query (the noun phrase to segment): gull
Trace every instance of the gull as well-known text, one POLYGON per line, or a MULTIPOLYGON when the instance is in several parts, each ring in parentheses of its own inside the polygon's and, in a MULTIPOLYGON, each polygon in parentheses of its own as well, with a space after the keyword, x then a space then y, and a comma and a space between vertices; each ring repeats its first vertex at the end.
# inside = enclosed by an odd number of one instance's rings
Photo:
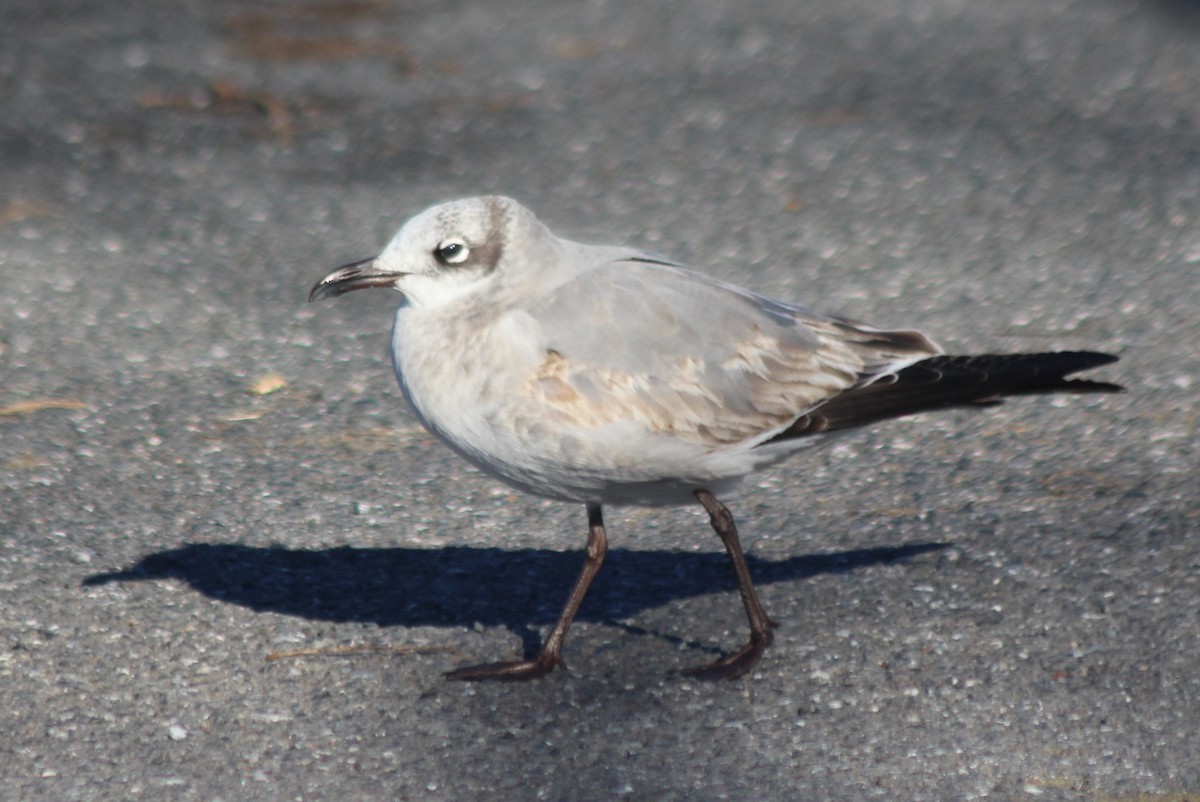
POLYGON ((1115 392, 1119 385, 1066 377, 1117 360, 1116 356, 1091 351, 950 356, 920 331, 882 329, 759 295, 636 248, 582 244, 558 237, 516 200, 490 195, 436 205, 407 221, 379 256, 339 267, 315 284, 309 302, 365 288, 392 288, 403 295, 392 330, 393 366, 405 398, 425 428, 478 468, 529 494, 586 505, 588 528, 585 563, 560 615, 535 658, 457 668, 446 676, 461 680, 530 680, 565 665, 562 650, 569 628, 604 559, 607 547, 602 505, 668 506, 700 502, 732 563, 750 629, 748 642, 714 662, 684 673, 702 679, 734 679, 752 670, 773 640, 772 627, 751 580, 733 517, 717 497, 731 492, 741 480, 841 431, 887 419, 945 407, 993 405, 1005 396, 1061 392, 1115 392))

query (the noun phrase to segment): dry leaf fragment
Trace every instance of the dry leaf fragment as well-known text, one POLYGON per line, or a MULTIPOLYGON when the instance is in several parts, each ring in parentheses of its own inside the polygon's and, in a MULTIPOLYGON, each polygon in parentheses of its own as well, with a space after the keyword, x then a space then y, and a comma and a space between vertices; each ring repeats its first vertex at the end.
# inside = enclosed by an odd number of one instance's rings
POLYGON ((238 410, 227 415, 222 419, 227 422, 239 422, 256 420, 266 415, 270 410, 264 409, 259 410, 238 410))
POLYGON ((249 388, 249 392, 256 395, 268 395, 274 393, 287 387, 288 383, 286 379, 281 374, 275 373, 269 373, 261 376, 252 383, 249 388))

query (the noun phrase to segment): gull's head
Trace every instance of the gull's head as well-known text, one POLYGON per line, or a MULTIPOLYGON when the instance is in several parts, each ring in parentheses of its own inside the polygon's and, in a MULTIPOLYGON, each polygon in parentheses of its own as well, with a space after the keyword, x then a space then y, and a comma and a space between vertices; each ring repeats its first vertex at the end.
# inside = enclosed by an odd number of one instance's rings
POLYGON ((321 279, 310 292, 310 302, 340 295, 353 290, 375 287, 390 287, 404 294, 410 303, 419 306, 438 306, 470 293, 496 287, 500 276, 507 273, 510 281, 519 277, 510 275, 519 269, 534 268, 541 259, 551 259, 557 241, 532 214, 514 200, 497 195, 453 201, 430 208, 408 221, 379 256, 340 267, 321 279), (513 259, 513 251, 520 249, 522 259, 513 259))

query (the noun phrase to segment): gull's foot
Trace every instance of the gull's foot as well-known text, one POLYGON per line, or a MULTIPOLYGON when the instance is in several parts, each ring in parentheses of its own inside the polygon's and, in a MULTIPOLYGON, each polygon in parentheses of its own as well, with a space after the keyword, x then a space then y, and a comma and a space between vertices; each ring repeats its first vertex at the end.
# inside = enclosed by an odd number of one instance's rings
POLYGON ((463 667, 447 672, 444 676, 448 679, 467 681, 505 681, 510 682, 527 681, 539 678, 551 672, 555 667, 560 665, 565 669, 567 664, 559 656, 544 657, 540 655, 533 660, 522 661, 496 662, 463 667))
POLYGON ((705 681, 722 680, 733 680, 746 674, 756 666, 766 649, 773 641, 773 634, 768 630, 762 634, 752 633, 750 640, 737 651, 721 658, 711 664, 681 671, 682 675, 705 681))

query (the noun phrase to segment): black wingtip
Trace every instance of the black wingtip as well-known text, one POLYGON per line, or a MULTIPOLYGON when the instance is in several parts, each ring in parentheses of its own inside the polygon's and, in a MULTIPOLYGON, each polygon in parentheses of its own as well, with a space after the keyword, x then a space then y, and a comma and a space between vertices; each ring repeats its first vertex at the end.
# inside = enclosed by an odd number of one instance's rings
POLYGON ((1058 352, 1052 355, 1067 358, 1076 358, 1080 366, 1069 369, 1066 373, 1072 373, 1114 363, 1121 359, 1118 355, 1103 352, 1083 351, 1069 351, 1065 352, 1058 352))
POLYGON ((1126 392, 1127 388, 1119 384, 1083 379, 1064 380, 1055 388, 1055 392, 1080 393, 1121 393, 1126 392))
POLYGON ((1118 361, 1119 357, 1108 353, 1085 351, 967 355, 939 355, 922 360, 899 370, 891 381, 879 381, 849 389, 797 419, 791 427, 770 439, 768 443, 859 426, 890 418, 950 407, 995 405, 1008 396, 1055 393, 1119 393, 1126 389, 1117 384, 1067 376, 1118 361))
MULTIPOLYGON (((1103 352, 1081 351, 1057 352, 1038 356, 1044 356, 1059 360, 1055 366, 1060 376, 1065 377, 1087 370, 1114 363, 1121 359, 1118 355, 1103 352)), ((1082 393, 1118 393, 1127 391, 1124 385, 1088 379, 1067 379, 1063 378, 1056 387, 1051 387, 1056 391, 1082 393)))

